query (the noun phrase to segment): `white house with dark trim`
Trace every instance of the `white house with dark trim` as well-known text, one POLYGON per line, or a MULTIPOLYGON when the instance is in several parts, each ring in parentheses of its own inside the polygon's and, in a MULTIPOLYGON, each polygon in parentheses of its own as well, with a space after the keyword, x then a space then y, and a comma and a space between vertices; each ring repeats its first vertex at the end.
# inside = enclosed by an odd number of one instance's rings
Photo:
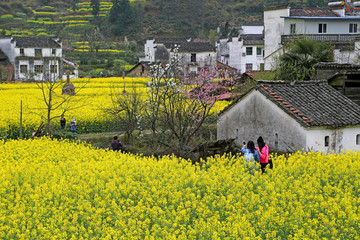
POLYGON ((171 58, 177 53, 179 60, 179 65, 183 72, 196 72, 200 66, 204 66, 212 68, 216 67, 216 52, 215 47, 208 42, 202 42, 194 41, 190 39, 182 38, 156 38, 145 41, 144 49, 145 57, 138 60, 151 63, 156 62, 168 63, 171 58), (176 47, 178 52, 173 52, 176 47))
POLYGON ((4 38, 0 38, 0 48, 8 57, 11 63, 14 67, 14 80, 34 80, 38 81, 43 80, 54 80, 61 79, 62 75, 62 44, 60 40, 47 37, 8 37, 4 38))
POLYGON ((239 30, 239 35, 236 37, 232 37, 221 39, 216 43, 217 51, 217 61, 218 61, 231 67, 236 68, 239 73, 243 73, 247 71, 260 70, 264 70, 264 37, 263 32, 264 28, 263 25, 243 25, 239 30))
POLYGON ((253 88, 247 92, 227 107, 218 115, 217 128, 217 136, 218 140, 231 138, 236 138, 236 143, 240 145, 245 141, 253 140, 255 142, 258 137, 262 136, 272 151, 289 152, 293 152, 298 150, 313 151, 319 151, 327 153, 334 152, 338 153, 342 150, 360 150, 360 106, 355 103, 345 96, 340 93, 324 81, 294 82, 296 83, 274 82, 265 82, 260 82, 253 88))
POLYGON ((319 8, 292 8, 289 6, 285 7, 273 8, 264 10, 264 26, 265 70, 270 70, 275 68, 277 63, 276 60, 279 55, 283 53, 283 46, 285 43, 299 39, 308 38, 324 42, 331 43, 334 47, 334 60, 338 63, 353 63, 358 62, 360 46, 360 2, 352 2, 349 0, 328 3, 328 7, 319 8))

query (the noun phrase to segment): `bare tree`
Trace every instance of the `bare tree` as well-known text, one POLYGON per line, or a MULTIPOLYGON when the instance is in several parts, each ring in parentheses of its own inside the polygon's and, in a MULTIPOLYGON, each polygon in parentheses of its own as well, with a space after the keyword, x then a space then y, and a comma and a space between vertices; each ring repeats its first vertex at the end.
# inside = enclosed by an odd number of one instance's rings
POLYGON ((51 65, 43 69, 43 79, 40 81, 36 81, 37 86, 41 92, 41 101, 44 105, 37 108, 29 108, 35 110, 38 110, 34 112, 41 116, 45 123, 46 131, 49 135, 53 134, 52 122, 54 119, 58 119, 62 115, 69 111, 79 108, 84 106, 86 102, 85 99, 75 98, 75 96, 86 86, 87 80, 83 83, 74 90, 73 94, 62 94, 62 90, 64 83, 61 79, 62 75, 59 72, 55 65, 51 65))
POLYGON ((108 113, 117 118, 119 122, 122 126, 125 131, 126 137, 130 143, 133 137, 133 132, 139 127, 142 116, 141 115, 143 111, 144 107, 144 103, 141 95, 137 91, 136 86, 132 85, 134 86, 130 89, 123 92, 121 88, 113 87, 111 95, 112 107, 104 110, 108 113))

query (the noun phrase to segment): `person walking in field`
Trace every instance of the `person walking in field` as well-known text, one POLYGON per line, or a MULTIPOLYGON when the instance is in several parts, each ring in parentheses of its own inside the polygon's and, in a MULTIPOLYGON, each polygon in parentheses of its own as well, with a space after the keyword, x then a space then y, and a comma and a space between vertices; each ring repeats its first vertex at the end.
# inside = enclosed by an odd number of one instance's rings
POLYGON ((118 136, 114 136, 113 141, 111 144, 113 151, 119 151, 123 145, 122 144, 118 138, 118 136))
POLYGON ((260 152, 259 153, 260 162, 262 174, 265 173, 265 169, 268 164, 269 160, 269 149, 267 145, 265 143, 262 137, 260 135, 259 138, 257 140, 258 147, 255 149, 260 152))
POLYGON ((60 121, 61 129, 64 131, 66 124, 66 120, 64 116, 64 114, 62 114, 61 117, 60 121))

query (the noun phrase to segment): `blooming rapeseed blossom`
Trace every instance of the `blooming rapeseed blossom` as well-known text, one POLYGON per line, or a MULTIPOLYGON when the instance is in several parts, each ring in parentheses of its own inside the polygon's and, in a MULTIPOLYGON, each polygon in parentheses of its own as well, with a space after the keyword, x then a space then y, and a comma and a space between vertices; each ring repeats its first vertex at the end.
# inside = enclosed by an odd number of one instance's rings
POLYGON ((172 156, 156 158, 98 149, 82 143, 53 140, 46 138, 32 140, 0 140, 0 239, 80 239, 84 238, 107 239, 333 239, 359 239, 360 225, 359 191, 360 167, 360 152, 348 152, 338 155, 323 155, 319 153, 295 153, 287 157, 281 156, 274 156, 275 169, 264 175, 257 173, 253 176, 247 173, 243 163, 243 158, 235 155, 217 156, 210 158, 202 166, 192 165, 189 161, 172 156))
MULTIPOLYGON (((149 78, 111 77, 107 78, 76 79, 70 81, 77 87, 85 86, 76 96, 72 97, 72 101, 80 103, 81 107, 71 111, 65 112, 69 119, 76 119, 80 127, 79 132, 92 132, 107 131, 103 128, 106 122, 112 122, 112 117, 105 114, 104 110, 112 105, 111 96, 116 88, 121 92, 126 88, 126 92, 131 92, 135 87, 137 93, 143 96, 145 102, 148 86, 149 78)), ((45 106, 41 91, 35 83, 28 83, 18 82, 12 83, 0 84, 0 93, 4 102, 0 106, 0 136, 2 136, 18 134, 19 130, 20 102, 23 101, 23 125, 24 131, 28 136, 41 124, 41 115, 45 115, 45 106)), ((224 101, 217 104, 213 112, 218 112, 224 108, 228 103, 224 101)), ((55 110, 53 116, 60 116, 62 109, 55 110)), ((61 95, 61 87, 57 89, 57 94, 61 95)), ((56 123, 55 126, 60 127, 56 123)))

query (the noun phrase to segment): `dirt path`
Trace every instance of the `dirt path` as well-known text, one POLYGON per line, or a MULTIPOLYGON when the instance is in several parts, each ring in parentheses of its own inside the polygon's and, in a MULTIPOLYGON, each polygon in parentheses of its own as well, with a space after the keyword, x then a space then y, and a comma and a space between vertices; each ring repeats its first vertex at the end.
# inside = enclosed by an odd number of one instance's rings
MULTIPOLYGON (((121 131, 117 131, 115 132, 107 132, 97 133, 81 134, 79 135, 80 139, 84 140, 89 139, 95 138, 98 137, 107 137, 120 136, 125 134, 125 132, 121 131)), ((148 134, 152 132, 151 130, 147 130, 143 131, 144 134, 148 134)))

